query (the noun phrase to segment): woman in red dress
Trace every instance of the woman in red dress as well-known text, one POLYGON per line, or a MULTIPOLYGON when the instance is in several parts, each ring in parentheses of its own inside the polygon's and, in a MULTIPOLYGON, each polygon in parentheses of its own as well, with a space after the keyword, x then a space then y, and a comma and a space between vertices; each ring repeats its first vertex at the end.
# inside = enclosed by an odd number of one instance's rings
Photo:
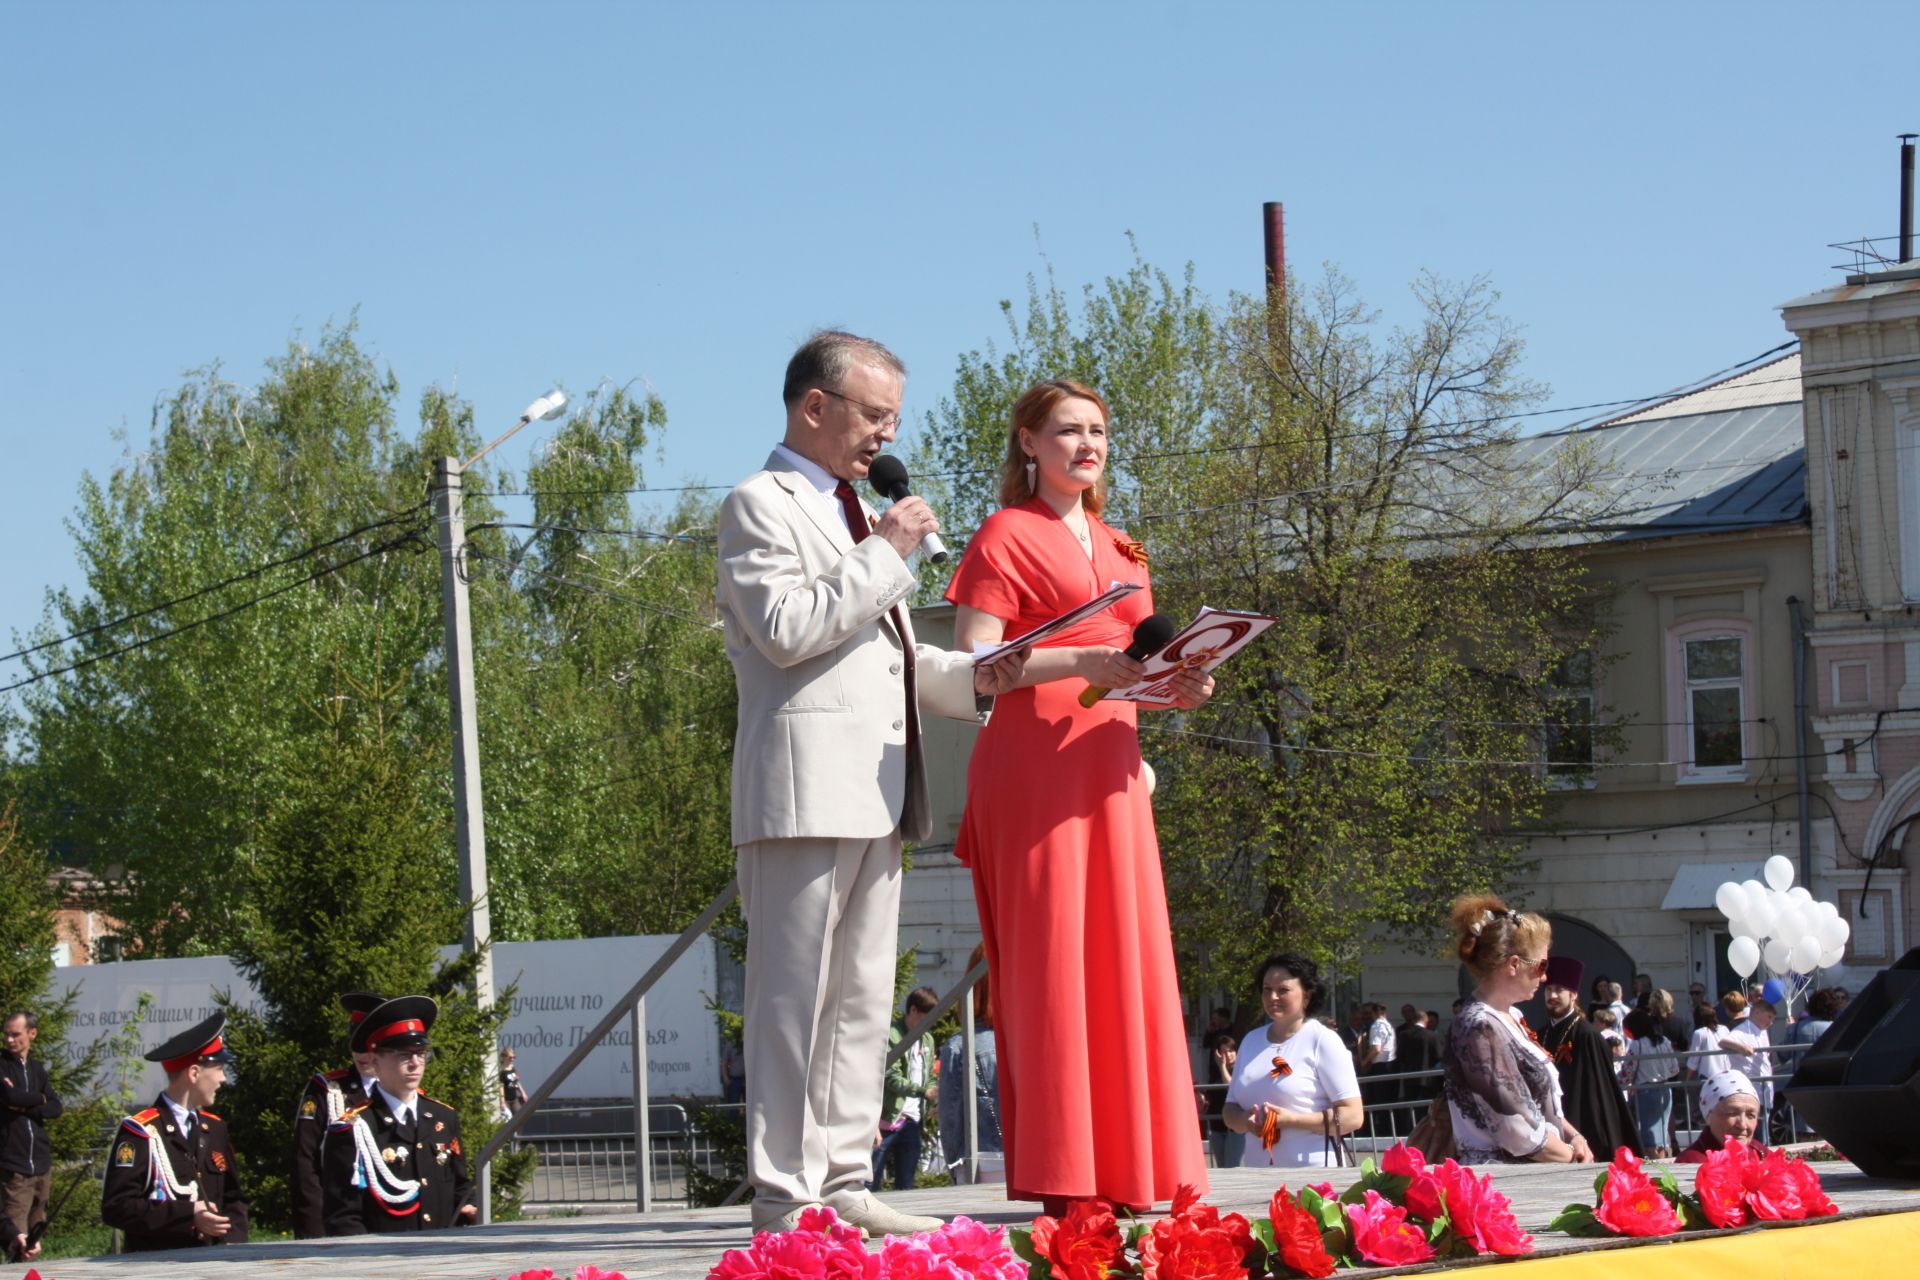
MULTIPOLYGON (((1154 611, 1148 589, 1034 648, 1019 688, 1000 696, 972 756, 957 854, 971 869, 995 991, 1002 1117, 1009 1199, 1042 1200, 1057 1215, 1071 1198, 1094 1196, 1137 1208, 1170 1198, 1182 1182, 1205 1190, 1206 1176, 1146 770, 1138 746, 1135 703, 1108 699, 1083 708, 1078 697, 1089 684, 1114 689, 1136 681, 1144 668, 1124 653, 1135 625, 1154 611)), ((946 597, 958 606, 956 633, 960 649, 1017 635, 1098 595, 1116 581, 1149 584, 1141 547, 1100 521, 1109 410, 1097 391, 1064 379, 1038 384, 1014 406, 998 510, 973 537, 946 597)), ((1212 678, 1187 672, 1176 684, 1177 706, 1195 707, 1212 694, 1212 678)))

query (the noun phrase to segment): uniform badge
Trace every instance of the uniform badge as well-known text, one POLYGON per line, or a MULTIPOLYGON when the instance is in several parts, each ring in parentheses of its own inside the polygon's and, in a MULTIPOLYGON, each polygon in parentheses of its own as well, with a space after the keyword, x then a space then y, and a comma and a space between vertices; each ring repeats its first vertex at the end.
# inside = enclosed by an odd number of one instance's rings
POLYGON ((117 1149, 115 1155, 115 1167, 131 1167, 134 1162, 134 1150, 130 1143, 121 1143, 117 1149))
POLYGON ((216 1170, 223 1172, 227 1169, 227 1161, 224 1152, 216 1150, 210 1153, 210 1160, 216 1170))
POLYGON ((436 1121, 434 1125, 434 1131, 439 1132, 443 1131, 445 1127, 444 1121, 436 1121))
POLYGON ((391 1164, 395 1161, 395 1152, 393 1148, 390 1147, 382 1149, 381 1155, 384 1163, 391 1164))
POLYGON ((454 1138, 450 1144, 450 1148, 453 1154, 457 1156, 461 1154, 461 1148, 459 1138, 454 1138))
POLYGON ((436 1163, 443 1165, 447 1164, 450 1158, 450 1154, 443 1145, 438 1151, 436 1155, 436 1163))
POLYGON ((411 1153, 409 1148, 403 1144, 394 1149, 394 1155, 396 1160, 401 1161, 405 1161, 409 1158, 411 1153))
POLYGON ((299 1113, 302 1119, 310 1119, 315 1117, 317 1111, 317 1107, 315 1101, 311 1099, 307 1099, 302 1102, 299 1113))

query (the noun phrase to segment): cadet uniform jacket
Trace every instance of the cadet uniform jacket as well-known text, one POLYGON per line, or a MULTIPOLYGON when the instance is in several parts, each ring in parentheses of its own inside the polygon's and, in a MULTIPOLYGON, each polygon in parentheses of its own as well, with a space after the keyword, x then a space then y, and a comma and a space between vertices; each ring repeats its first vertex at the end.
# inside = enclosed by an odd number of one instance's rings
POLYGON ((324 1197, 322 1187, 321 1150, 329 1125, 349 1110, 364 1105, 366 1098, 360 1074, 352 1067, 315 1074, 309 1077, 296 1113, 289 1188, 295 1238, 312 1238, 324 1235, 324 1197))
POLYGON ((173 1110, 162 1099, 155 1106, 124 1119, 114 1135, 104 1180, 102 1220, 124 1233, 126 1251, 158 1250, 218 1243, 245 1243, 248 1238, 248 1206, 233 1148, 224 1121, 212 1112, 198 1111, 191 1140, 179 1130, 173 1110), (218 1240, 203 1237, 194 1226, 194 1201, 208 1202, 231 1221, 230 1233, 218 1240), (149 1130, 159 1138, 159 1151, 153 1151, 149 1130))
POLYGON ((457 1212, 461 1206, 476 1203, 457 1116, 451 1108, 423 1094, 417 1096, 411 1123, 403 1128, 390 1109, 390 1100, 376 1090, 374 1097, 329 1127, 322 1153, 326 1235, 341 1235, 438 1230, 463 1224, 457 1212), (364 1123, 371 1150, 367 1153, 392 1179, 363 1167, 362 1147, 354 1128, 364 1123), (395 1183, 419 1183, 411 1197, 397 1188, 395 1183), (387 1189, 384 1197, 370 1185, 377 1180, 387 1189))

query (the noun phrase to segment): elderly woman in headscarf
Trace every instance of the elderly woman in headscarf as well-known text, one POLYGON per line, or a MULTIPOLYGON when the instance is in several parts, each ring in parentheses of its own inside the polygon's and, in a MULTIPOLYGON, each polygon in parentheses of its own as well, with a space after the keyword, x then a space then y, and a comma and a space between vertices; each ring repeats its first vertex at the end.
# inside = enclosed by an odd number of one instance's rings
POLYGON ((1705 1125, 1695 1142, 1677 1157, 1678 1163, 1703 1163, 1708 1153, 1722 1149, 1728 1139, 1737 1139, 1750 1148, 1765 1150, 1760 1134, 1761 1102, 1754 1085, 1743 1072, 1728 1069, 1716 1072, 1703 1080, 1701 1087, 1701 1108, 1705 1118, 1705 1125))

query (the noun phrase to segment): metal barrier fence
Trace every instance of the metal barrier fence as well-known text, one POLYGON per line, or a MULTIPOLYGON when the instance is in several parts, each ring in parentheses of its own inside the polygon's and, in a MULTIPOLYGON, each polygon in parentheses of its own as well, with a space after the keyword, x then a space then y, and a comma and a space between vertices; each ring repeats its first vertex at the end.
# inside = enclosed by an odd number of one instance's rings
MULTIPOLYGON (((541 1112, 549 1132, 519 1135, 513 1144, 519 1149, 532 1148, 539 1154, 522 1204, 537 1208, 594 1205, 639 1206, 642 1187, 633 1125, 609 1123, 613 1116, 626 1114, 614 1107, 550 1105, 541 1112)), ((688 1206, 688 1169, 719 1177, 724 1171, 710 1136, 695 1124, 686 1107, 676 1103, 650 1103, 648 1121, 651 1205, 688 1206)), ((714 1104, 712 1111, 740 1112, 740 1104, 714 1104)))
MULTIPOLYGON (((1364 1076, 1360 1082, 1365 1103, 1363 1124, 1346 1141, 1358 1156, 1382 1151, 1408 1136, 1424 1116, 1441 1085, 1444 1072, 1437 1068, 1424 1071, 1364 1076)), ((1636 1095, 1652 1091, 1673 1094, 1668 1120, 1671 1149, 1675 1154, 1693 1141, 1705 1123, 1699 1107, 1700 1079, 1684 1079, 1684 1070, 1665 1081, 1632 1083, 1623 1087, 1632 1111, 1636 1095)), ((1782 1043, 1769 1046, 1770 1073, 1752 1078, 1756 1085, 1771 1085, 1774 1101, 1766 1135, 1769 1144, 1795 1140, 1812 1133, 1778 1098, 1791 1076, 1795 1060, 1813 1046, 1802 1043, 1782 1043)), ((1682 1069, 1695 1054, 1682 1051, 1639 1055, 1637 1062, 1677 1063, 1682 1069)), ((1224 1083, 1198 1086, 1198 1092, 1206 1094, 1227 1089, 1224 1083)), ((1243 1153, 1244 1163, 1256 1163, 1257 1149, 1243 1153)))

